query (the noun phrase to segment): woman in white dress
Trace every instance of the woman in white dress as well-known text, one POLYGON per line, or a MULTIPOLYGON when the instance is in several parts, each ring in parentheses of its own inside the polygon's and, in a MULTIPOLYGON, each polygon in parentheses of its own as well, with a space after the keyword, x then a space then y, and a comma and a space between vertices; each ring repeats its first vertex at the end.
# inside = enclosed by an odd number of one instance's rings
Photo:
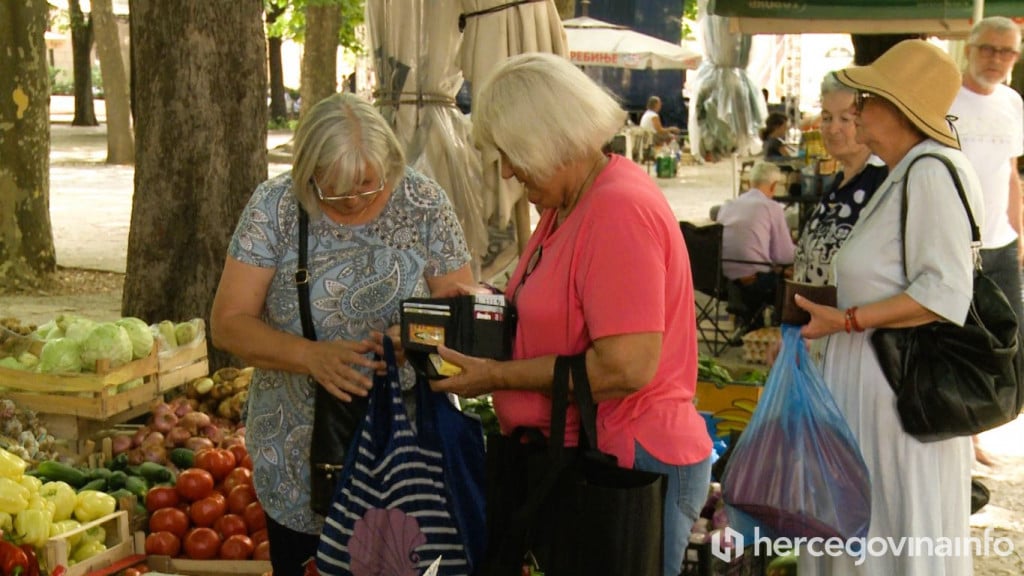
POLYGON ((823 376, 858 441, 872 478, 872 517, 864 557, 813 557, 805 550, 800 559, 799 575, 963 576, 972 574, 971 552, 941 547, 968 544, 971 445, 969 437, 924 443, 902 431, 894 394, 880 369, 869 338, 874 328, 914 326, 940 320, 963 324, 971 300, 973 271, 968 220, 948 170, 938 159, 924 158, 908 169, 912 161, 923 153, 938 153, 950 159, 956 167, 976 219, 983 217, 979 183, 947 120, 947 112, 962 82, 955 62, 938 47, 920 40, 907 40, 893 47, 870 66, 848 68, 836 74, 840 82, 856 90, 857 138, 886 163, 890 173, 868 204, 833 261, 839 308, 818 305, 797 296, 797 303, 813 316, 801 333, 808 339, 826 338, 823 376), (900 229, 901 197, 907 180, 906 243, 900 229))

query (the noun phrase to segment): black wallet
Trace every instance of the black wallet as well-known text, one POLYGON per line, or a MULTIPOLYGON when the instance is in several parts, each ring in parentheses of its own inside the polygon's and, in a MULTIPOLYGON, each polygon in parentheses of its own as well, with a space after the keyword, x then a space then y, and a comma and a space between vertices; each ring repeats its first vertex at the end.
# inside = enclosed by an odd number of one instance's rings
POLYGON ((400 310, 401 338, 406 358, 419 373, 430 379, 444 378, 457 374, 460 368, 443 360, 437 352, 437 345, 442 343, 447 347, 470 356, 501 360, 510 359, 515 324, 514 317, 502 294, 475 294, 445 298, 413 298, 402 301, 400 310))
POLYGON ((815 303, 835 307, 837 303, 837 294, 835 286, 820 286, 788 280, 785 280, 781 319, 782 323, 794 325, 802 325, 810 322, 810 314, 795 304, 794 296, 798 294, 815 303))

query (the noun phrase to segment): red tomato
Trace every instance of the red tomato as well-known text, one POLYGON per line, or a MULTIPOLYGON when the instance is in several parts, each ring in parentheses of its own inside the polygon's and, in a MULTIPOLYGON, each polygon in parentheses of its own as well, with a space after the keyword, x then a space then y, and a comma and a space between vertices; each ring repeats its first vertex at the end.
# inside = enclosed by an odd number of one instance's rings
POLYGON ((149 521, 149 529, 151 533, 156 533, 164 531, 169 532, 180 538, 184 537, 189 528, 189 518, 186 513, 177 508, 162 508, 154 511, 150 516, 149 521))
POLYGON ((234 535, 248 535, 248 529, 242 516, 235 514, 225 514, 219 518, 214 522, 213 527, 224 539, 234 535))
POLYGON ((170 532, 164 531, 151 533, 145 540, 145 550, 147 554, 158 555, 164 555, 173 557, 178 554, 181 548, 181 541, 178 536, 170 532))
POLYGON ((241 467, 237 467, 232 470, 224 480, 223 485, 225 494, 230 494, 231 490, 237 486, 242 485, 253 485, 251 470, 241 467))
POLYGON ((270 561, 270 548, 269 541, 263 541, 256 545, 252 558, 255 560, 261 560, 270 561))
POLYGON ((195 461, 196 467, 209 471, 218 482, 224 479, 236 466, 237 462, 234 454, 230 450, 214 448, 201 450, 196 454, 195 461))
POLYGON ((227 448, 235 457, 236 461, 236 465, 240 465, 248 455, 247 449, 244 444, 236 444, 227 448))
POLYGON ((179 496, 175 488, 170 486, 157 486, 147 491, 145 499, 145 505, 148 512, 153 512, 159 509, 178 506, 179 502, 179 496))
POLYGON ((219 555, 221 559, 240 560, 246 560, 250 558, 254 551, 255 547, 251 539, 245 535, 232 535, 225 540, 221 546, 219 555))
POLYGON ((179 474, 176 484, 176 489, 179 495, 185 500, 189 502, 194 502, 210 495, 213 490, 214 483, 214 479, 211 473, 205 470, 198 468, 189 468, 179 474))
POLYGON ((212 528, 200 527, 189 531, 184 540, 184 550, 188 558, 203 560, 215 558, 218 554, 221 543, 219 535, 212 528))
POLYGON ((255 490, 252 485, 243 484, 235 487, 229 494, 227 500, 227 505, 228 509, 231 513, 240 515, 244 514, 245 508, 251 503, 257 501, 255 490))
POLYGON ((190 518, 195 526, 206 527, 213 526, 217 519, 223 516, 226 511, 226 505, 222 497, 219 499, 212 496, 196 501, 190 506, 190 518))
POLYGON ((253 463, 250 455, 246 455, 241 462, 240 466, 245 468, 251 471, 253 468, 253 463))
POLYGON ((258 545, 269 540, 268 532, 266 529, 262 529, 249 534, 253 541, 255 545, 259 546, 258 545))
POLYGON ((263 509, 261 505, 257 500, 247 505, 243 514, 244 519, 250 533, 252 533, 266 528, 266 517, 263 509))

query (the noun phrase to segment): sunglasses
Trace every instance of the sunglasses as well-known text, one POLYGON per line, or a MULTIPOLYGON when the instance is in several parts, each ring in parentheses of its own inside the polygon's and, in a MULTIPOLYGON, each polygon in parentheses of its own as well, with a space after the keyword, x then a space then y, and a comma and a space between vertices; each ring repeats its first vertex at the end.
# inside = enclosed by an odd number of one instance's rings
POLYGON ((511 301, 514 306, 516 304, 518 295, 521 289, 540 261, 542 256, 542 245, 538 245, 535 251, 531 255, 524 272, 523 278, 517 286, 515 292, 513 293, 511 301))
POLYGON ((875 94, 867 92, 856 92, 854 100, 854 104, 855 108, 858 113, 862 112, 866 101, 873 98, 879 97, 875 94))
POLYGON ((981 55, 987 58, 997 57, 1000 59, 1016 59, 1021 52, 1017 49, 1005 47, 1002 48, 987 44, 971 44, 971 46, 977 48, 981 55))
POLYGON ((320 200, 329 202, 334 201, 340 201, 360 198, 373 196, 379 194, 384 190, 386 183, 383 177, 380 178, 380 183, 378 187, 374 189, 366 191, 349 194, 339 195, 326 195, 325 196, 314 175, 309 182, 313 187, 317 195, 320 200))

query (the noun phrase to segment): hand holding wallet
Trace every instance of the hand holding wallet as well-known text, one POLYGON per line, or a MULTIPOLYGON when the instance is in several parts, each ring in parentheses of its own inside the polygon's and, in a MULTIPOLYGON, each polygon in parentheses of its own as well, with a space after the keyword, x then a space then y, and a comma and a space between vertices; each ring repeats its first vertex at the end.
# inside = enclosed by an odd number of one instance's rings
POLYGON ((447 347, 467 355, 505 361, 511 357, 512 333, 515 322, 502 294, 487 294, 466 295, 444 298, 415 298, 404 300, 401 305, 401 339, 407 358, 416 370, 430 379, 440 379, 458 374, 459 368, 443 360, 437 352, 437 344, 443 344, 447 347))
POLYGON ((795 302, 794 296, 798 294, 815 303, 835 307, 837 303, 837 292, 835 286, 820 286, 789 280, 785 280, 781 319, 783 324, 802 325, 809 323, 811 318, 809 313, 798 306, 795 302))

